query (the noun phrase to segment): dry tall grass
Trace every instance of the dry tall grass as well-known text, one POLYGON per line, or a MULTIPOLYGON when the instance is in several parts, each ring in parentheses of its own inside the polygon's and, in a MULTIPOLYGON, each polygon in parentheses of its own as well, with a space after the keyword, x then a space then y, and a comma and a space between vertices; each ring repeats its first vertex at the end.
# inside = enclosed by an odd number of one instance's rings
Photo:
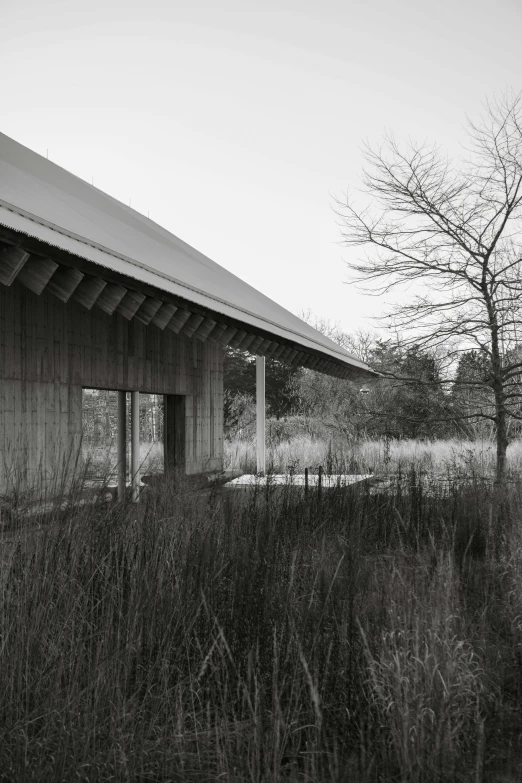
POLYGON ((14 522, 2 534, 3 579, 0 612, 0 781, 152 781, 322 782, 399 780, 414 783, 493 780, 492 774, 520 760, 517 738, 522 725, 521 612, 522 537, 517 524, 522 491, 513 485, 500 510, 486 487, 469 485, 444 498, 427 496, 415 485, 380 496, 355 488, 298 496, 295 492, 260 490, 242 494, 194 493, 187 487, 150 489, 139 506, 121 505, 60 510, 32 522, 14 522))
MULTIPOLYGON (((116 444, 112 442, 105 447, 93 448, 86 444, 82 444, 82 460, 90 479, 103 479, 109 477, 112 482, 117 480, 118 457, 116 444)), ((140 446, 139 458, 140 474, 155 473, 161 473, 164 469, 164 449, 162 441, 151 442, 141 441, 140 446)), ((127 446, 127 477, 130 481, 130 444, 127 446)))
MULTIPOLYGON (((291 467, 303 468, 330 464, 332 468, 341 472, 378 473, 395 473, 400 470, 406 470, 413 465, 418 470, 439 474, 472 474, 480 476, 490 476, 494 474, 495 460, 495 443, 487 440, 468 441, 454 440, 437 441, 397 440, 363 441, 350 444, 347 440, 315 438, 305 434, 299 434, 284 441, 268 443, 267 466, 276 473, 284 472, 291 467)), ((238 467, 249 473, 256 471, 256 448, 254 438, 225 441, 225 463, 227 467, 238 467)), ((508 458, 511 472, 520 474, 522 470, 522 441, 511 442, 508 448, 508 458)))

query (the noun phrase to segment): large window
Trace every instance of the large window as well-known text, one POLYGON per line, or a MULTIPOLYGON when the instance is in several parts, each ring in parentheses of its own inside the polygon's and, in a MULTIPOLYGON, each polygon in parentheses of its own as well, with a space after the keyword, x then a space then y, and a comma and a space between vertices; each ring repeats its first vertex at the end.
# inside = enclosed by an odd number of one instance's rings
MULTIPOLYGON (((105 390, 85 388, 83 392, 83 438, 82 447, 84 461, 87 467, 87 477, 94 482, 102 481, 115 482, 117 476, 118 454, 118 392, 105 390)), ((140 393, 139 397, 140 471, 141 476, 164 473, 164 395, 140 393)), ((131 450, 131 414, 130 393, 126 393, 126 461, 127 481, 130 481, 131 450)))

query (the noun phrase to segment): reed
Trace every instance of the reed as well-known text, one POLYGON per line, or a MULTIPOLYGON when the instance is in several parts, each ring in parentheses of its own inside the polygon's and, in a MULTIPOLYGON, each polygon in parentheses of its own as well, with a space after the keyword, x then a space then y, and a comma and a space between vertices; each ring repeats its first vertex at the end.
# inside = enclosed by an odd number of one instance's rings
MULTIPOLYGON (((268 439, 267 464, 274 472, 281 473, 293 466, 300 468, 331 464, 339 472, 382 473, 387 474, 408 471, 413 464, 416 471, 424 471, 431 474, 492 476, 495 468, 495 444, 489 440, 462 441, 458 440, 427 441, 394 439, 349 441, 338 437, 327 437, 317 438, 305 433, 299 432, 286 440, 268 439)), ((256 466, 255 438, 242 438, 225 441, 225 467, 241 468, 246 473, 255 472, 256 466)), ((508 459, 510 472, 516 477, 522 470, 522 441, 516 440, 508 446, 508 459)))
POLYGON ((518 523, 522 488, 512 483, 500 508, 490 488, 479 482, 454 487, 448 496, 429 495, 413 478, 406 489, 399 483, 381 495, 362 487, 309 493, 306 499, 290 487, 239 493, 194 490, 189 483, 148 488, 139 505, 106 503, 102 491, 93 505, 73 507, 62 502, 28 519, 14 517, 2 532, 2 598, 0 608, 0 781, 253 781, 405 781, 415 783, 494 780, 494 774, 519 775, 522 677, 518 651, 522 648, 522 539, 518 523))

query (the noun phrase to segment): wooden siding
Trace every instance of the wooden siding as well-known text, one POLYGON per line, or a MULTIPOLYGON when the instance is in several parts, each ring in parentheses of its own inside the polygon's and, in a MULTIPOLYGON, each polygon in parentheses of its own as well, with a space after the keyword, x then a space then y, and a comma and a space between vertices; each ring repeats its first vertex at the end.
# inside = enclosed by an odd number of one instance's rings
POLYGON ((48 481, 65 463, 72 465, 79 455, 82 433, 82 387, 181 395, 185 395, 186 425, 186 473, 191 474, 222 469, 223 431, 223 348, 216 343, 190 339, 169 329, 162 330, 152 323, 147 326, 137 318, 128 319, 119 314, 109 315, 97 307, 89 311, 72 299, 66 304, 45 291, 39 296, 16 281, 10 287, 0 286, 0 494, 14 483, 31 485, 41 480, 48 481))

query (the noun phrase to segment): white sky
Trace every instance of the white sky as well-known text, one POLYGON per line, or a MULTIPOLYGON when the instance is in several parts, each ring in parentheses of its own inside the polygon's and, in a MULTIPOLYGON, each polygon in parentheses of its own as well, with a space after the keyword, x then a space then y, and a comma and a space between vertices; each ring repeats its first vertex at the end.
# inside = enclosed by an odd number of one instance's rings
POLYGON ((340 323, 346 331, 373 326, 366 318, 383 310, 384 303, 345 286, 347 251, 340 246, 332 196, 357 186, 362 164, 361 141, 378 142, 387 128, 400 137, 429 138, 456 150, 466 115, 477 117, 486 96, 522 86, 522 4, 517 0, 440 0, 436 3, 419 0, 263 0, 206 0, 88 0, 0 0, 0 127, 3 132, 89 181, 150 217, 295 313, 304 308, 340 323))

